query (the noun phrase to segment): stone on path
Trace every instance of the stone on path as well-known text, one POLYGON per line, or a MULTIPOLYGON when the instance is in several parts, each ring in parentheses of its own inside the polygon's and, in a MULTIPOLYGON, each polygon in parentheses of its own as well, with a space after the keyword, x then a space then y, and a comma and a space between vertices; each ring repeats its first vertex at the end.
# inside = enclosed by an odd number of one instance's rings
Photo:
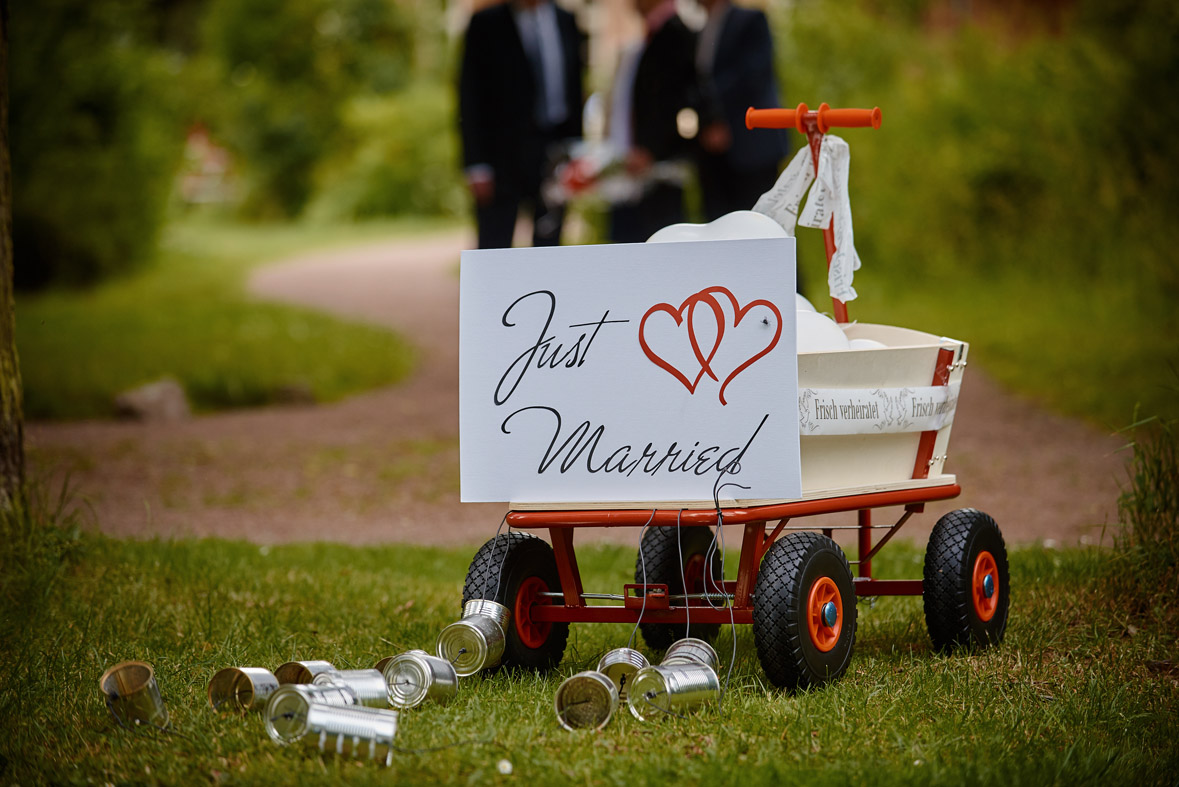
POLYGON ((188 419, 192 412, 183 386, 174 378, 163 378, 158 380, 118 394, 114 401, 116 415, 120 418, 148 422, 168 422, 188 419))

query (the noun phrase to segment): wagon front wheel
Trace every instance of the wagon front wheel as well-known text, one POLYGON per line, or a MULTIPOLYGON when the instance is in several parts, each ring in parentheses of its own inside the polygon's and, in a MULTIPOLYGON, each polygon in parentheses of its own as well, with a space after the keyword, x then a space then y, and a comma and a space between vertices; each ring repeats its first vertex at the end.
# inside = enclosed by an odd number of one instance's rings
POLYGON ((849 564, 840 547, 830 538, 813 532, 795 532, 777 541, 767 551, 759 571, 754 597, 753 628, 758 657, 768 678, 775 686, 795 690, 818 686, 838 679, 846 671, 853 651, 857 625, 856 595, 849 564))
POLYGON ((568 636, 568 623, 539 622, 533 617, 532 610, 537 606, 551 603, 546 593, 562 591, 552 546, 539 538, 528 534, 510 533, 487 542, 478 551, 469 568, 463 590, 463 604, 472 599, 488 598, 508 607, 510 614, 501 666, 545 671, 554 668, 563 658, 568 636))
POLYGON ((960 647, 981 648, 998 644, 1004 636, 1008 616, 1010 585, 1007 557, 1002 533, 992 517, 975 509, 959 509, 943 516, 932 530, 925 557, 923 594, 924 610, 928 629, 935 648, 944 651, 960 647))

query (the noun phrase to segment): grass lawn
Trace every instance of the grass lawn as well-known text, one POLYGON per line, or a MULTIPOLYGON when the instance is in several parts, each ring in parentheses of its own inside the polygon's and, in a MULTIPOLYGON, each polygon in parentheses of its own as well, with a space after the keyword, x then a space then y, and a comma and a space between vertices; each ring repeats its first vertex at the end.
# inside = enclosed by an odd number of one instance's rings
MULTIPOLYGON (((136 542, 18 528, 0 564, 0 781, 11 783, 197 783, 304 784, 481 783, 662 785, 667 783, 880 784, 1172 784, 1179 769, 1179 672, 1175 668, 1176 629, 1108 598, 1101 589, 1108 551, 1020 549, 1011 555, 1013 600, 1007 639, 996 651, 948 656, 932 654, 918 599, 885 599, 860 605, 860 632, 850 670, 841 681, 824 689, 792 696, 767 687, 748 627, 738 627, 734 662, 732 633, 723 629, 717 644, 724 671, 732 664, 730 688, 722 704, 684 718, 642 723, 623 710, 602 733, 566 733, 553 718, 552 697, 562 677, 594 665, 601 652, 626 642, 630 626, 575 624, 559 672, 545 676, 500 674, 464 679, 455 702, 403 713, 392 769, 278 747, 267 738, 261 716, 217 716, 206 705, 207 682, 220 667, 275 666, 290 659, 325 658, 339 667, 370 667, 378 658, 416 647, 431 649, 439 629, 457 617, 461 585, 473 548, 353 548, 324 544, 265 547, 226 541, 136 542), (102 670, 126 658, 153 663, 176 732, 160 736, 120 729, 108 715, 97 686, 102 670), (513 763, 514 774, 502 777, 495 767, 502 758, 513 763)), ((582 550, 581 566, 587 589, 616 592, 633 569, 633 550, 607 546, 582 550)), ((885 549, 873 562, 879 576, 920 576, 921 552, 902 543, 885 549)))
POLYGON ((159 257, 150 268, 86 291, 58 291, 17 297, 17 342, 25 388, 25 415, 31 419, 110 416, 116 393, 167 375, 182 382, 196 410, 259 405, 281 399, 285 388, 308 390, 321 402, 401 379, 412 366, 412 349, 386 329, 347 322, 306 309, 256 301, 244 294, 245 275, 256 265, 315 248, 328 248, 392 237, 438 226, 436 222, 408 221, 352 225, 245 225, 192 217, 172 223, 163 235, 159 257))

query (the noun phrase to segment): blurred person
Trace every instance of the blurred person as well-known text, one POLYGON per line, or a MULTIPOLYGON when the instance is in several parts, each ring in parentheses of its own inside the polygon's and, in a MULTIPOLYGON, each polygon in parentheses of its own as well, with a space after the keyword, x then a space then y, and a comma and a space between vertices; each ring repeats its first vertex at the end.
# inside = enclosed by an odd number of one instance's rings
POLYGON ((611 134, 626 147, 626 170, 633 177, 651 179, 637 201, 615 206, 611 213, 610 239, 615 242, 643 242, 658 229, 684 220, 683 184, 674 178, 657 177, 662 165, 691 159, 690 141, 681 136, 677 119, 680 111, 695 104, 694 56, 696 45, 695 36, 677 15, 674 0, 635 0, 634 6, 644 20, 645 38, 640 49, 624 56, 615 87, 615 97, 622 93, 622 101, 616 102, 612 128, 621 131, 621 137, 611 134))
POLYGON ((749 130, 744 126, 747 107, 768 108, 780 106, 774 66, 773 42, 767 18, 763 12, 733 5, 727 0, 698 0, 708 13, 705 25, 699 36, 695 59, 701 94, 701 109, 698 166, 704 212, 708 222, 732 211, 751 209, 761 195, 772 187, 779 172, 779 164, 789 151, 786 130, 749 130))
POLYGON ((580 136, 582 124, 582 42, 573 15, 547 0, 512 0, 480 10, 471 17, 465 36, 459 81, 459 119, 465 175, 475 204, 479 249, 511 247, 517 215, 523 205, 533 212, 533 246, 558 245, 565 213, 561 206, 548 208, 539 194, 550 152, 557 143, 580 136))

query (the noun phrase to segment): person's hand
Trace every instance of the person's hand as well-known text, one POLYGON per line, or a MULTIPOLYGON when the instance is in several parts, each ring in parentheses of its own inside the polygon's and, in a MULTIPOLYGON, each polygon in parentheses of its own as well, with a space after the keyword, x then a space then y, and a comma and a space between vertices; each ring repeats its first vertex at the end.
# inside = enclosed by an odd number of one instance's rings
POLYGON ((732 146, 732 135, 726 123, 716 122, 705 127, 700 135, 700 145, 707 153, 718 154, 726 152, 732 146))
POLYGON ((487 205, 493 200, 495 191, 494 177, 490 175, 468 176, 468 186, 477 205, 482 207, 487 205))
POLYGON ((628 152, 625 163, 628 174, 635 176, 640 176, 647 172, 651 167, 654 161, 652 154, 644 148, 633 148, 628 152))

